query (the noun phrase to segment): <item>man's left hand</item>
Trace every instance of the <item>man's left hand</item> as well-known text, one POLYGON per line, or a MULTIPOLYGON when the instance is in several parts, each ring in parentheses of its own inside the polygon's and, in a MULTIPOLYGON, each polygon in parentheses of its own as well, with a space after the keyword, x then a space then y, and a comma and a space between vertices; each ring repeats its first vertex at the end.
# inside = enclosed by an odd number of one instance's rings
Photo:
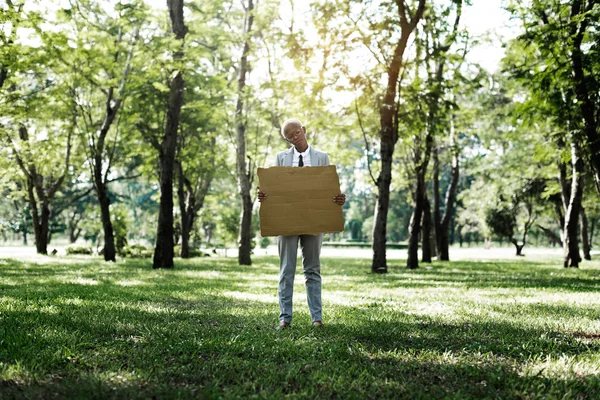
POLYGON ((339 194, 333 197, 333 202, 334 202, 339 205, 343 206, 345 204, 346 198, 345 194, 339 194))

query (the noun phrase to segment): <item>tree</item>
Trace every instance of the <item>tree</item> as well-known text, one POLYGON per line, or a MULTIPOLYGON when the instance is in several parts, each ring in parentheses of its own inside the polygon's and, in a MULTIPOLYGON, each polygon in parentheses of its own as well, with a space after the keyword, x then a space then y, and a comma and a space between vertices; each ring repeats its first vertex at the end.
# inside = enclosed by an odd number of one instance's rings
POLYGON ((12 1, 7 1, 6 15, 10 23, 0 35, 5 57, 0 65, 0 112, 4 117, 0 127, 0 137, 13 152, 7 156, 16 163, 22 175, 22 185, 29 206, 34 230, 36 250, 39 254, 47 254, 47 246, 50 239, 50 229, 53 200, 69 173, 75 113, 73 100, 65 80, 60 77, 60 67, 44 46, 33 46, 16 43, 19 28, 27 28, 39 31, 42 20, 39 12, 23 12, 23 4, 14 5, 12 1))
MULTIPOLYGON (((418 268, 418 240, 423 212, 426 208, 425 202, 428 202, 426 194, 426 176, 435 140, 438 135, 441 119, 439 114, 444 88, 444 70, 447 60, 447 54, 456 39, 462 11, 462 0, 455 1, 456 13, 453 26, 448 34, 442 39, 441 28, 436 26, 436 17, 433 13, 425 19, 425 25, 426 35, 430 35, 431 48, 427 48, 427 64, 432 63, 433 69, 428 68, 429 90, 426 102, 427 106, 427 120, 424 139, 417 136, 415 140, 412 161, 415 173, 414 194, 414 208, 409 227, 409 237, 407 267, 411 269, 418 268)), ((437 228, 441 231, 441 223, 434 221, 437 228)), ((444 15, 449 14, 449 9, 439 14, 444 15)), ((459 173, 456 168, 455 173, 459 173)), ((429 44, 429 40, 425 42, 429 44)))
POLYGON ((174 247, 173 216, 173 179, 175 163, 175 156, 180 117, 183 100, 184 83, 183 72, 184 66, 181 62, 184 56, 183 42, 188 31, 187 27, 184 23, 183 0, 167 0, 167 4, 171 22, 172 31, 175 35, 175 39, 180 43, 172 56, 176 64, 170 86, 168 108, 164 133, 160 147, 159 161, 160 165, 160 207, 159 212, 156 245, 153 260, 153 268, 173 268, 174 247))
POLYGON ((75 122, 85 150, 86 162, 99 204, 105 243, 103 253, 105 261, 116 261, 116 252, 113 229, 110 212, 110 194, 107 186, 123 148, 120 142, 122 138, 119 131, 119 116, 127 95, 127 85, 134 59, 134 53, 139 35, 139 28, 144 18, 143 12, 144 8, 140 3, 130 4, 115 4, 112 9, 105 8, 106 4, 93 0, 78 0, 71 3, 71 7, 60 12, 58 21, 62 28, 60 32, 53 34, 40 30, 40 34, 55 57, 59 59, 63 65, 77 113, 75 122))
POLYGON ((486 224, 493 234, 507 238, 516 246, 517 251, 517 255, 521 255, 521 249, 518 244, 515 244, 516 240, 514 234, 517 228, 516 211, 515 205, 505 201, 501 196, 498 203, 487 208, 485 215, 485 222, 486 224))
POLYGON ((51 204, 57 192, 61 187, 68 173, 71 149, 71 140, 73 129, 68 129, 66 148, 65 163, 63 171, 56 176, 51 172, 45 173, 41 171, 48 170, 42 166, 45 162, 40 163, 40 159, 34 156, 34 152, 32 152, 30 139, 27 127, 22 124, 19 128, 19 137, 21 146, 24 151, 18 151, 16 145, 13 143, 14 156, 25 177, 27 192, 27 200, 30 206, 34 230, 36 248, 37 254, 48 254, 47 248, 50 238, 50 228, 51 204))
POLYGON ((248 54, 250 50, 250 42, 255 10, 253 0, 248 0, 247 7, 244 3, 244 20, 243 37, 244 39, 242 53, 238 70, 238 76, 237 97, 235 115, 236 137, 236 168, 240 195, 242 200, 242 212, 240 218, 240 233, 239 240, 238 261, 240 265, 251 265, 251 238, 252 209, 253 201, 251 194, 252 175, 251 164, 248 164, 246 158, 246 138, 245 133, 247 128, 244 115, 246 76, 249 70, 248 58, 248 54))
POLYGON ((519 193, 513 194, 512 199, 507 201, 501 193, 497 198, 497 203, 491 203, 485 211, 485 223, 493 234, 507 238, 515 247, 517 256, 523 255, 522 250, 527 243, 527 237, 538 216, 535 202, 538 201, 543 190, 543 182, 537 181, 527 181, 519 193), (520 241, 516 234, 520 231, 521 235, 520 241))
POLYGON ((573 0, 566 4, 551 0, 532 3, 525 6, 514 2, 509 5, 509 10, 523 21, 526 32, 515 40, 511 47, 509 67, 513 75, 522 81, 524 86, 530 88, 541 108, 556 112, 551 117, 561 132, 553 138, 563 153, 571 155, 571 187, 567 188, 566 177, 561 178, 565 208, 564 235, 565 266, 577 267, 581 259, 578 247, 577 229, 581 208, 584 164, 586 159, 594 174, 599 194, 598 177, 598 163, 600 159, 600 145, 597 122, 590 110, 598 100, 596 95, 598 86, 596 78, 599 64, 593 56, 596 52, 593 33, 586 31, 597 25, 598 10, 593 7, 594 1, 573 0), (582 49, 590 46, 592 50, 588 53, 582 49))
POLYGON ((400 18, 400 37, 397 41, 387 69, 388 76, 386 89, 380 109, 380 139, 381 169, 377 180, 378 194, 375 212, 373 234, 373 248, 372 272, 381 273, 387 272, 386 244, 386 227, 389 204, 389 190, 392 178, 392 164, 394 148, 398 140, 398 129, 397 88, 400 70, 403 64, 403 59, 409 38, 415 29, 424 13, 426 0, 419 0, 413 14, 405 0, 395 0, 400 18))

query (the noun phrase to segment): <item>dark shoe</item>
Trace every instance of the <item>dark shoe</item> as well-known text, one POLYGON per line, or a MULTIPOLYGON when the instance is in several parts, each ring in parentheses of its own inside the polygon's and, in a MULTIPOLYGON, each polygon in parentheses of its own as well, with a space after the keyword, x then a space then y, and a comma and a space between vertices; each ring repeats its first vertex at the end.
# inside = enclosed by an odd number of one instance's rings
POLYGON ((324 327, 324 323, 323 325, 322 321, 314 321, 312 324, 313 327, 324 327))
POLYGON ((286 329, 291 327, 290 323, 284 322, 286 321, 281 321, 279 325, 274 328, 277 330, 281 330, 286 329))

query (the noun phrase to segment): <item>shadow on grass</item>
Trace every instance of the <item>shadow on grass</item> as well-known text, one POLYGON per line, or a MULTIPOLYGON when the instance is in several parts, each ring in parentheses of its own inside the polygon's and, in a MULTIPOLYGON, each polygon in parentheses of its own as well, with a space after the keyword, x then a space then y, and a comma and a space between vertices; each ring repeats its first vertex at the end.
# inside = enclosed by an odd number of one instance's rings
MULTIPOLYGON (((22 382, 11 380, 0 383, 0 392, 8 398, 52 393, 59 398, 75 397, 100 398, 108 396, 122 398, 215 396, 233 397, 293 395, 304 397, 381 398, 460 397, 475 398, 490 397, 509 398, 532 392, 541 397, 560 397, 565 393, 591 399, 600 387, 599 379, 594 376, 558 379, 520 374, 514 366, 528 362, 533 358, 576 356, 599 351, 599 344, 584 345, 567 335, 514 327, 509 324, 471 322, 458 325, 429 321, 398 315, 389 317, 395 322, 372 321, 368 316, 353 319, 353 324, 330 324, 323 330, 297 324, 291 329, 281 332, 270 329, 265 315, 254 317, 231 314, 206 307, 194 314, 133 310, 108 314, 93 306, 87 306, 69 316, 40 316, 35 313, 9 312, 4 316, 9 324, 18 319, 31 334, 31 343, 23 343, 2 356, 4 362, 15 361, 35 376, 35 380, 22 382), (38 326, 58 334, 40 341, 36 330, 38 326), (90 324, 87 317, 92 312, 100 320, 90 324), (125 318, 131 322, 127 325, 118 325, 125 318), (5 358, 11 353, 17 357, 11 360, 5 358)), ((207 299, 207 305, 216 306, 228 302, 218 298, 207 299)), ((9 339, 17 332, 6 332, 9 339)), ((183 309, 195 308, 195 303, 183 309)))
POLYGON ((427 268, 420 268, 416 270, 409 270, 404 267, 400 268, 390 268, 391 273, 385 275, 375 274, 365 274, 359 279, 360 283, 375 282, 402 287, 426 287, 447 286, 484 289, 493 288, 543 288, 582 292, 597 292, 600 285, 600 275, 597 270, 567 270, 560 268, 548 267, 548 264, 531 262, 531 263, 516 264, 508 262, 461 262, 453 263, 437 263, 427 268), (458 270, 455 265, 461 265, 458 270))
MULTIPOLYGON (((114 264, 90 263, 70 266, 24 264, 14 261, 0 265, 0 273, 11 278, 11 284, 0 285, 0 387, 0 398, 116 398, 279 397, 287 395, 308 398, 424 398, 437 397, 475 398, 568 397, 593 398, 600 389, 598 375, 555 377, 522 373, 523 368, 535 360, 568 358, 581 359, 600 351, 600 343, 586 333, 552 332, 524 323, 466 317, 459 323, 440 316, 420 316, 404 312, 333 304, 330 314, 335 317, 324 329, 311 329, 304 305, 298 303, 293 328, 285 331, 272 330, 277 315, 275 259, 259 259, 253 267, 239 267, 234 260, 205 260, 180 263, 174 271, 152 271, 149 262, 114 264), (245 291, 256 297, 233 298, 223 293, 245 291), (257 300, 257 296, 271 296, 272 301, 257 300), (86 283, 60 282, 81 279, 86 283)), ((525 285, 531 275, 520 266, 501 278, 498 264, 462 266, 454 272, 437 266, 431 270, 397 273, 383 277, 365 274, 364 265, 355 261, 328 261, 336 270, 334 277, 350 276, 347 289, 356 291, 358 296, 381 283, 404 284, 407 277, 418 277, 426 282, 406 282, 410 286, 450 282, 459 286, 479 282, 470 274, 479 273, 481 289, 495 288, 498 283, 520 282, 525 285)), ((518 305, 519 312, 551 319, 574 315, 591 320, 599 315, 588 307, 535 303, 518 305)), ((584 291, 593 279, 568 276, 552 289, 584 291)), ((515 304, 495 304, 492 309, 501 316, 515 312, 515 304)), ((542 269, 543 278, 537 284, 542 288, 549 272, 542 269)))

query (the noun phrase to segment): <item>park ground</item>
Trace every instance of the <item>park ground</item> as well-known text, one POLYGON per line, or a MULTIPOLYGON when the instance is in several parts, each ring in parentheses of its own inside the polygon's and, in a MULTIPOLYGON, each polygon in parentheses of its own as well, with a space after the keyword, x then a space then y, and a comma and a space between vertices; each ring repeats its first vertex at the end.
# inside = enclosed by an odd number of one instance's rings
POLYGON ((152 270, 150 260, 123 259, 105 264, 100 258, 85 256, 39 256, 23 247, 0 248, 0 398, 117 398, 408 398, 597 399, 600 392, 600 261, 584 262, 579 270, 562 268, 561 249, 525 249, 525 257, 513 257, 513 249, 452 249, 453 262, 429 262, 416 270, 406 270, 402 250, 390 250, 389 274, 371 275, 369 250, 324 249, 322 264, 325 329, 311 328, 300 270, 297 276, 295 291, 295 313, 291 330, 277 331, 277 281, 278 261, 270 249, 256 251, 253 266, 239 266, 234 254, 177 261, 174 270, 152 270))

